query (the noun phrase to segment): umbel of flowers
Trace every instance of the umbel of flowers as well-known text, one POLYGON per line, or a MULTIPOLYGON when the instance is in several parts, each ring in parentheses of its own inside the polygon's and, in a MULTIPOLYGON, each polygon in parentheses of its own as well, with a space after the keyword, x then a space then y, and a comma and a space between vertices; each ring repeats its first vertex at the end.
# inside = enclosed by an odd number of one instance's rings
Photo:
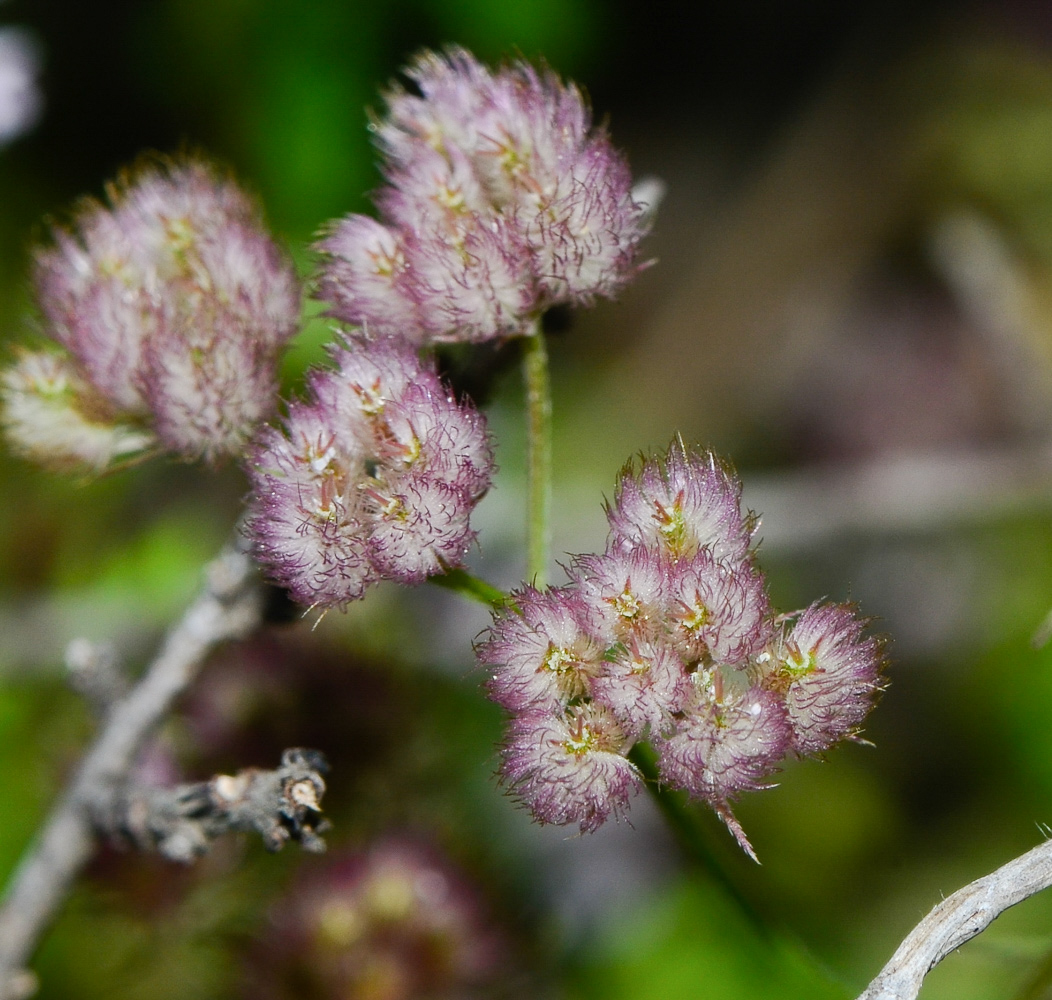
POLYGON ((453 49, 443 56, 425 51, 406 71, 419 93, 397 88, 387 95, 387 115, 374 123, 386 183, 376 195, 381 220, 353 214, 334 224, 318 246, 325 257, 319 280, 319 296, 330 304, 330 315, 379 333, 410 337, 417 341, 476 341, 530 333, 543 310, 558 303, 588 304, 597 296, 612 296, 639 271, 636 249, 647 228, 646 206, 633 200, 629 168, 602 128, 592 126, 590 111, 576 86, 563 84, 554 73, 519 62, 492 73, 462 49, 453 49))
POLYGON ((785 756, 818 754, 842 739, 855 737, 880 688, 883 647, 849 605, 817 603, 796 615, 774 615, 751 546, 756 520, 740 511, 740 483, 711 453, 688 450, 677 441, 664 458, 652 458, 623 470, 608 515, 611 532, 605 554, 574 557, 566 586, 541 591, 528 587, 514 593, 477 648, 478 659, 490 670, 489 692, 512 716, 503 756, 502 775, 542 823, 577 823, 588 832, 625 810, 642 777, 627 755, 635 743, 648 739, 657 752, 660 780, 712 805, 750 855, 753 851, 729 807, 737 793, 764 787, 785 756))
POLYGON ((260 559, 299 602, 324 608, 343 605, 362 596, 366 586, 382 578, 412 585, 461 563, 475 537, 468 520, 473 507, 490 486, 492 454, 483 419, 471 404, 457 401, 406 340, 349 335, 331 351, 335 368, 315 370, 309 378, 309 400, 290 403, 282 429, 266 428, 253 448, 250 471, 256 496, 250 523, 260 559))
POLYGON ((266 233, 257 207, 232 180, 196 158, 148 163, 124 175, 108 189, 108 205, 88 198, 81 204, 70 229, 55 228, 52 242, 35 253, 34 287, 49 347, 25 353, 2 376, 3 420, 15 448, 46 465, 101 470, 115 462, 158 447, 184 457, 213 461, 241 452, 259 421, 269 416, 276 402, 276 357, 297 329, 301 294, 291 263, 266 233))

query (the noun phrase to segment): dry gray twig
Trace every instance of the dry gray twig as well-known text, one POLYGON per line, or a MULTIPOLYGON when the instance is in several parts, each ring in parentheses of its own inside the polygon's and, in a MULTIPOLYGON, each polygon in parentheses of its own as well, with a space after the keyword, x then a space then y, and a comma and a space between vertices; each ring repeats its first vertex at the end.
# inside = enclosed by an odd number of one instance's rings
POLYGON ((988 875, 969 884, 938 904, 905 939, 885 967, 857 1000, 915 1000, 927 973, 947 955, 983 931, 1002 912, 1052 884, 1052 841, 1047 841, 988 875))
POLYGON ((217 775, 209 781, 180 784, 172 788, 131 786, 118 790, 104 807, 93 809, 92 819, 97 833, 119 839, 143 850, 156 850, 171 860, 187 863, 206 853, 212 840, 231 832, 258 832, 268 850, 280 850, 288 840, 298 841, 306 851, 323 852, 326 846, 319 835, 328 825, 321 817, 321 798, 326 788, 322 774, 328 769, 323 756, 318 751, 296 748, 284 751, 279 769, 246 768, 233 775, 217 775))
POLYGON ((111 706, 99 733, 76 774, 15 871, 0 905, 0 1000, 21 1000, 35 991, 35 977, 24 968, 39 939, 67 895, 74 879, 91 855, 94 841, 92 815, 106 805, 124 782, 144 742, 196 675, 207 655, 220 643, 249 634, 261 621, 262 602, 255 565, 244 545, 229 546, 207 567, 205 588, 170 632, 159 654, 128 693, 111 706))

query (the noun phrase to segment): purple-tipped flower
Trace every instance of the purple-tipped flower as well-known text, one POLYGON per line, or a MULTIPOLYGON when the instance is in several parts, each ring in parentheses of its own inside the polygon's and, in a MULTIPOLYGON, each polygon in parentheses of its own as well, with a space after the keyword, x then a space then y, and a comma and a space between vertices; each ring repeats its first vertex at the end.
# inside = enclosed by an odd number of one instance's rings
POLYGON ((334 224, 317 248, 325 255, 317 290, 337 318, 379 332, 397 332, 425 341, 477 341, 529 333, 544 310, 559 303, 588 304, 597 296, 613 297, 638 271, 637 250, 650 222, 647 207, 633 199, 630 171, 602 128, 592 126, 590 111, 576 86, 564 84, 554 73, 517 62, 491 73, 464 50, 454 48, 445 55, 422 53, 407 71, 420 94, 396 88, 387 96, 388 115, 373 126, 384 162, 385 187, 377 194, 381 223, 354 214, 334 224))
POLYGON ((669 574, 668 595, 668 619, 673 625, 673 642, 686 661, 706 661, 742 667, 762 652, 770 637, 770 610, 762 578, 749 559, 736 562, 718 561, 708 549, 700 549, 693 558, 675 563, 669 574))
POLYGON ((769 691, 753 688, 736 695, 729 695, 717 700, 700 695, 698 705, 686 714, 677 734, 660 743, 660 770, 663 780, 677 787, 685 788, 695 796, 714 802, 722 801, 742 791, 764 787, 763 782, 789 750, 790 729, 784 704, 769 691))
POLYGON ((636 739, 666 735, 674 728, 676 716, 686 708, 694 692, 691 676, 673 647, 666 642, 631 637, 627 642, 619 644, 608 653, 602 672, 591 684, 591 695, 596 702, 609 708, 620 722, 626 733, 636 739))
MULTIPOLYGON (((68 351, 76 375, 108 409, 111 423, 132 425, 168 450, 185 457, 213 461, 238 452, 276 403, 276 355, 297 329, 300 291, 291 264, 266 233, 256 206, 233 182, 199 160, 187 159, 139 169, 108 188, 108 205, 89 199, 81 205, 72 228, 55 230, 53 243, 37 251, 34 282, 47 333, 68 351)), ((7 421, 16 440, 33 436, 7 391, 7 421)), ((71 441, 64 451, 72 459, 82 447, 71 441)), ((98 466, 97 455, 85 463, 98 466)))
POLYGON ((582 556, 573 561, 571 578, 599 624, 607 645, 640 637, 651 637, 665 629, 664 614, 667 597, 667 568, 658 553, 641 548, 627 551, 612 551, 600 556, 582 556))
POLYGON ((631 745, 613 714, 604 707, 591 703, 570 709, 565 713, 533 713, 514 718, 503 753, 502 776, 540 822, 560 825, 578 823, 582 832, 593 832, 610 816, 623 814, 631 794, 639 788, 639 776, 635 766, 624 757, 631 745))
POLYGON ((792 734, 792 749, 803 755, 819 753, 841 740, 855 735, 881 689, 880 672, 884 659, 880 639, 863 634, 868 621, 858 616, 853 605, 816 604, 803 612, 779 642, 775 656, 776 682, 785 685, 785 697, 792 734))
POLYGON ((702 703, 697 710, 686 717, 677 735, 659 745, 659 770, 662 780, 708 802, 726 824, 741 848, 756 861, 756 855, 743 830, 731 811, 729 800, 741 792, 771 787, 766 781, 789 750, 791 734, 784 703, 769 691, 753 688, 736 696, 702 703))
POLYGON ((407 274, 403 239, 401 233, 365 215, 352 215, 343 220, 317 247, 327 256, 327 264, 319 278, 318 295, 332 305, 332 315, 368 317, 369 330, 376 335, 399 336, 418 327, 417 307, 406 291, 407 274))
POLYGON ((493 668, 488 688, 492 699, 513 712, 555 709, 587 693, 589 679, 597 675, 603 667, 603 649, 593 636, 588 626, 588 607, 575 592, 567 588, 542 592, 529 586, 511 596, 515 610, 505 609, 498 612, 487 639, 475 648, 480 664, 493 668))
POLYGON ((763 788, 786 755, 818 753, 840 739, 855 737, 878 689, 883 660, 881 641, 863 634, 867 623, 845 605, 814 605, 787 626, 774 616, 750 545, 757 519, 740 511, 740 485, 731 470, 708 452, 693 451, 675 441, 668 455, 625 468, 608 512, 612 531, 606 553, 573 558, 568 586, 542 593, 530 588, 515 592, 476 651, 491 674, 490 695, 513 714, 501 773, 541 822, 578 823, 587 831, 622 813, 639 778, 625 757, 633 743, 647 738, 657 750, 659 779, 711 805, 747 853, 755 856, 730 804, 742 792, 763 788))
POLYGON ((717 559, 741 559, 748 552, 756 519, 742 514, 740 507, 741 486, 732 472, 712 452, 691 452, 677 441, 670 447, 667 457, 645 459, 637 470, 631 463, 624 469, 618 483, 613 504, 608 509, 612 547, 631 549, 640 546, 660 551, 673 560, 690 557, 704 547, 717 559))
POLYGON ((310 381, 310 400, 291 404, 282 431, 266 427, 253 450, 250 472, 256 494, 249 527, 256 540, 259 557, 274 578, 304 604, 321 607, 341 606, 362 596, 366 587, 382 577, 410 585, 460 564, 475 536, 469 524, 471 510, 488 488, 493 459, 483 419, 472 406, 454 399, 435 374, 404 341, 358 337, 332 349, 336 369, 313 372, 310 381))

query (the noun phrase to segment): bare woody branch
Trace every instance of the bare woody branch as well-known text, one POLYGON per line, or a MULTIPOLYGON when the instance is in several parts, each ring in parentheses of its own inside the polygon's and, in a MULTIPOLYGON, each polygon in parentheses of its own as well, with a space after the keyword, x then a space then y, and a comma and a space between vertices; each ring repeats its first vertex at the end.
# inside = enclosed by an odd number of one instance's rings
POLYGON ((937 905, 904 940, 891 959, 858 1000, 915 1000, 927 973, 947 955, 983 931, 1002 912, 1052 884, 1052 841, 1048 841, 984 877, 964 887, 937 905))
POLYGON ((298 748, 284 751, 279 769, 246 768, 235 775, 217 775, 209 781, 181 784, 171 788, 129 786, 116 792, 106 807, 93 810, 95 831, 144 850, 156 850, 173 861, 190 862, 207 852, 212 840, 231 832, 258 832, 269 850, 279 850, 291 839, 310 852, 323 852, 326 846, 319 835, 327 826, 321 815, 321 798, 326 787, 322 774, 328 768, 322 755, 316 751, 298 748))
POLYGON ((24 969, 40 938, 68 894, 72 883, 91 855, 94 846, 93 815, 108 804, 125 780, 144 742, 199 671, 208 654, 222 642, 249 634, 260 623, 262 602, 255 565, 244 546, 229 546, 206 568, 206 586, 170 632, 160 652, 134 686, 109 708, 99 733, 76 774, 16 870, 0 904, 0 1000, 20 1000, 35 991, 35 978, 24 969))

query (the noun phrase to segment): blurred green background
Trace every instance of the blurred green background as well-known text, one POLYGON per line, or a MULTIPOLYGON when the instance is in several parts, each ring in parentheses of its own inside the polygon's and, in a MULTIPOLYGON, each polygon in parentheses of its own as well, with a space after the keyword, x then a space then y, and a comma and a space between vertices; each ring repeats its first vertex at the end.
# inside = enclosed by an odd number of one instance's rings
MULTIPOLYGON (((603 497, 634 450, 662 448, 675 432, 725 453, 744 475, 747 502, 763 515, 761 556, 778 607, 802 607, 818 596, 857 600, 891 638, 890 686, 866 730, 875 747, 851 746, 784 770, 779 788, 741 800, 738 813, 764 865, 740 857, 714 817, 700 815, 704 833, 736 894, 682 857, 649 802, 591 838, 534 828, 494 784, 500 713, 483 698, 470 647, 487 616, 430 587, 410 594, 383 589, 314 630, 278 601, 266 634, 217 656, 143 765, 165 780, 275 762, 286 745, 314 745, 331 756, 331 857, 266 856, 257 843, 228 843, 191 871, 106 849, 41 950, 42 996, 157 998, 483 996, 721 1000, 853 997, 938 898, 1041 841, 1052 823, 1052 648, 1030 643, 1052 603, 1052 5, 761 0, 730 4, 614 0, 122 0, 8 0, 0 22, 28 29, 40 50, 43 114, 33 129, 0 151, 0 338, 17 345, 35 324, 25 279, 29 250, 45 223, 147 149, 201 148, 237 169, 307 274, 311 236, 325 220, 367 207, 378 178, 365 125, 382 89, 418 48, 459 42, 489 61, 520 53, 581 82, 638 175, 658 175, 669 189, 647 251, 659 261, 617 302, 553 322, 557 552, 595 551, 604 543, 603 497), (393 979, 341 987, 306 974, 277 942, 309 874, 399 835, 446 853, 504 940, 500 972, 484 986, 399 993, 393 979)), ((76 636, 112 641, 131 671, 140 667, 236 520, 245 486, 240 472, 155 463, 90 482, 67 482, 0 454, 0 871, 8 872, 93 731, 93 719, 62 681, 62 649, 76 636)), ((1052 896, 1022 904, 931 974, 923 998, 954 1000, 1052 997, 1052 896)), ((522 432, 515 366, 498 352, 463 374, 489 407, 502 473, 479 513, 478 572, 507 587, 522 575, 522 432)), ((287 359, 290 392, 329 334, 315 315, 287 359)))

